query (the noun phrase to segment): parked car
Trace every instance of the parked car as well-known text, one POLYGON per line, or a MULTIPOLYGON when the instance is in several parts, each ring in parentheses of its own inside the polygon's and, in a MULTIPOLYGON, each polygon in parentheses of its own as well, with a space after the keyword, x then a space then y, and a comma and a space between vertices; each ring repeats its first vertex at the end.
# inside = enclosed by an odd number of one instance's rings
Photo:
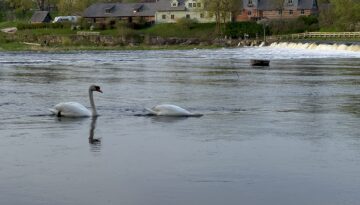
POLYGON ((73 23, 77 23, 81 17, 79 16, 58 16, 54 18, 53 23, 69 22, 73 23))

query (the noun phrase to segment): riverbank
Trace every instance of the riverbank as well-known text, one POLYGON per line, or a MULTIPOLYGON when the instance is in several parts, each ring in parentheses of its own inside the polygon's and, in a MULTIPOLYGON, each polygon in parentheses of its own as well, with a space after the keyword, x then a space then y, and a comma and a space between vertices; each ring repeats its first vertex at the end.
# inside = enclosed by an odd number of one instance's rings
MULTIPOLYGON (((243 40, 243 39, 214 38, 186 37, 169 37, 145 35, 134 34, 130 35, 122 35, 100 34, 100 32, 78 32, 51 34, 49 32, 40 34, 33 32, 0 33, 0 51, 67 51, 90 50, 178 50, 193 49, 230 48, 248 46, 270 45, 273 43, 279 43, 312 44, 312 46, 321 44, 332 45, 343 45, 348 46, 360 44, 360 39, 322 39, 318 38, 314 39, 292 39, 294 40, 284 39, 280 40, 269 35, 266 39, 266 44, 263 44, 262 38, 250 39, 243 40)), ((298 47, 304 47, 302 44, 298 47)))
POLYGON ((254 40, 249 40, 218 38, 211 39, 191 38, 167 37, 140 35, 128 37, 122 36, 100 35, 39 35, 24 35, 20 36, 12 34, 2 34, 0 38, 3 37, 0 41, 0 50, 13 51, 57 51, 80 50, 148 50, 175 49, 179 50, 184 49, 193 49, 198 48, 198 49, 227 47, 250 46, 255 46, 260 45, 262 41, 256 39, 254 40))

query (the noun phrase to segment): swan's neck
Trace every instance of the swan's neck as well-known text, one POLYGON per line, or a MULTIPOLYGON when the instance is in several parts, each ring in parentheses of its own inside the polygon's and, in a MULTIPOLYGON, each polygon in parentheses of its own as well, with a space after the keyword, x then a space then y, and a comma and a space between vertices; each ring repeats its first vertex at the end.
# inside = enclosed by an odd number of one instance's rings
POLYGON ((97 116, 97 113, 93 97, 93 93, 90 89, 89 91, 90 104, 91 106, 92 112, 92 116, 97 116))

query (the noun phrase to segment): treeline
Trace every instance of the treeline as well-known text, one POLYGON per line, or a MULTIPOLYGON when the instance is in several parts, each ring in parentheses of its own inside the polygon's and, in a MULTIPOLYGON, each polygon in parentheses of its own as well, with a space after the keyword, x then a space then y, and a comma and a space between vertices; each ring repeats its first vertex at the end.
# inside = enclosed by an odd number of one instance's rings
POLYGON ((325 31, 360 31, 360 0, 322 0, 320 1, 326 4, 320 4, 319 23, 321 29, 325 31))

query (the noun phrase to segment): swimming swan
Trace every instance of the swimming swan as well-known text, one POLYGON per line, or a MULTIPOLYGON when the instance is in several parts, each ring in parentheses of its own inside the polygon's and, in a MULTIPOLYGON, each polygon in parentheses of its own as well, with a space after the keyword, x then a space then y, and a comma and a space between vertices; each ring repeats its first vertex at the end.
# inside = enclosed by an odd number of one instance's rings
POLYGON ((175 105, 169 104, 160 104, 162 105, 157 105, 150 109, 148 108, 145 109, 148 111, 153 115, 160 116, 165 116, 182 117, 192 117, 190 116, 196 117, 200 117, 203 115, 201 114, 193 113, 185 109, 175 105))
POLYGON ((89 88, 89 96, 91 107, 91 111, 81 104, 76 102, 66 102, 60 103, 54 106, 54 108, 48 110, 59 117, 63 116, 66 117, 85 117, 96 116, 98 115, 96 109, 95 104, 93 98, 93 91, 96 91, 102 93, 100 86, 95 85, 91 85, 89 88))

